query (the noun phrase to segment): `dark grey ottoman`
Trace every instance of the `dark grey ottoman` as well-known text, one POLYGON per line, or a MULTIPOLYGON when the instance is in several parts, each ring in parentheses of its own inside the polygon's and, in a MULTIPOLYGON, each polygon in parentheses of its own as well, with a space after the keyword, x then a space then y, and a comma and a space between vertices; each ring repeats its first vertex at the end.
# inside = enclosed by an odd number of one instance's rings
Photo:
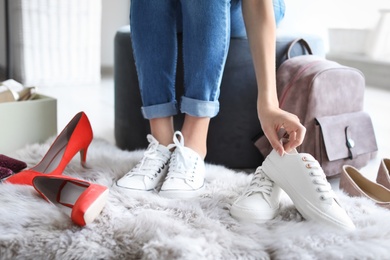
MULTIPOLYGON (((208 150, 206 161, 210 163, 223 165, 230 168, 243 169, 254 168, 260 165, 264 159, 252 142, 263 134, 258 120, 256 104, 257 100, 257 85, 250 51, 247 39, 243 38, 231 38, 230 46, 221 86, 220 105, 220 112, 216 117, 211 119, 207 144, 208 150)), ((148 120, 143 119, 140 109, 142 105, 139 91, 137 75, 133 55, 129 26, 124 26, 117 31, 115 38, 115 56, 114 69, 115 91, 115 134, 116 144, 119 148, 129 150, 143 149, 147 147, 146 135, 150 132, 148 120)), ((305 35, 278 35, 276 45, 276 54, 277 68, 286 58, 284 54, 289 43, 297 37, 303 37, 311 46, 314 55, 326 56, 321 38, 305 35)), ((180 61, 182 56, 179 51, 177 81, 177 97, 181 96, 183 92, 183 67, 180 61)), ((183 121, 183 115, 179 115, 174 119, 175 129, 180 129, 183 121)), ((293 49, 293 56, 302 54, 304 50, 299 46, 293 49)), ((180 50, 181 41, 180 34, 178 37, 180 50)))

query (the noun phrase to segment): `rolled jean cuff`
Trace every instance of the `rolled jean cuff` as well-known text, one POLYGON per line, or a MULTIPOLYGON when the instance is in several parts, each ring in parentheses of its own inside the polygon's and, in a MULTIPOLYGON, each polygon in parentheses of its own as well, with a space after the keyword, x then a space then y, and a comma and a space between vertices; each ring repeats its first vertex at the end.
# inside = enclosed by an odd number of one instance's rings
POLYGON ((172 116, 178 114, 177 102, 173 100, 173 102, 155 105, 143 107, 141 109, 144 118, 146 119, 150 119, 167 117, 172 116))
POLYGON ((183 96, 181 99, 181 105, 180 109, 182 113, 185 113, 192 116, 199 117, 207 117, 211 118, 216 116, 218 114, 219 110, 219 102, 217 101, 206 101, 193 99, 186 97, 183 96))

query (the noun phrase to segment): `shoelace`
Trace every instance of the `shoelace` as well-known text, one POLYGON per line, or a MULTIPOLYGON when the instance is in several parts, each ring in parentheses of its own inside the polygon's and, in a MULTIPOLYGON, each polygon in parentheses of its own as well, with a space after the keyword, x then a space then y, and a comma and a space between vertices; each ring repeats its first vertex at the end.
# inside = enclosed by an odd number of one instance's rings
POLYGON ((301 158, 305 163, 306 164, 306 168, 310 170, 309 174, 313 179, 313 184, 317 185, 316 192, 321 193, 320 195, 320 199, 324 201, 336 199, 334 193, 330 184, 327 180, 325 174, 322 169, 322 168, 318 162, 318 161, 313 158, 305 156, 301 158))
POLYGON ((192 160, 191 156, 185 151, 184 146, 184 138, 181 132, 177 131, 175 134, 173 140, 173 144, 168 145, 168 149, 176 148, 172 155, 170 160, 169 167, 169 172, 167 178, 175 178, 182 179, 190 181, 193 181, 194 177, 194 169, 197 162, 192 160), (178 138, 179 135, 180 141, 178 138))
MULTIPOLYGON (((244 195, 246 197, 256 193, 266 194, 269 196, 271 195, 274 184, 274 182, 270 179, 268 177, 263 171, 260 166, 258 167, 255 172, 253 176, 252 180, 244 195)), ((267 196, 263 196, 264 198, 267 196)))
POLYGON ((132 176, 137 175, 146 176, 152 179, 158 176, 158 175, 166 165, 165 165, 169 158, 166 154, 157 151, 159 142, 150 135, 148 135, 147 138, 150 143, 141 160, 127 175, 132 176))

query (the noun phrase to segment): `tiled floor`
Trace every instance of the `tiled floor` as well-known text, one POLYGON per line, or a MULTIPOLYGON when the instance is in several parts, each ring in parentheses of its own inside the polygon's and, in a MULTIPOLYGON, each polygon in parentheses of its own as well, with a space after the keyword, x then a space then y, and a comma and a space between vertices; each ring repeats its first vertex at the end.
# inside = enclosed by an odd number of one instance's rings
MULTIPOLYGON (((39 89, 40 93, 57 98, 58 120, 58 133, 62 130, 69 121, 77 112, 82 111, 86 112, 91 122, 95 137, 103 138, 115 145, 114 130, 114 82, 111 74, 102 78, 101 84, 85 86, 48 87, 39 89)), ((390 140, 388 136, 390 133, 390 121, 389 117, 390 109, 390 91, 372 87, 367 87, 365 95, 365 110, 371 115, 375 130, 379 149, 377 158, 373 160, 365 167, 360 171, 371 179, 375 179, 380 159, 384 157, 390 158, 390 140)), ((335 189, 338 185, 338 179, 333 179, 331 182, 335 189)), ((346 103, 348 101, 346 96, 346 103)))

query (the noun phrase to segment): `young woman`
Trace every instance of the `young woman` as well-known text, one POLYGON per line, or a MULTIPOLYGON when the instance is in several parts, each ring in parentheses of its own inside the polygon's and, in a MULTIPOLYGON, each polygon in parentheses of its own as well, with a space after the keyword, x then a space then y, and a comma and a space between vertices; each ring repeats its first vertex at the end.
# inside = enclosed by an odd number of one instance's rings
POLYGON ((161 180, 165 177, 159 195, 175 198, 186 198, 196 196, 201 192, 204 186, 204 159, 207 152, 206 141, 210 119, 218 114, 220 85, 228 50, 231 35, 248 37, 250 43, 258 85, 258 99, 257 104, 258 116, 264 132, 274 149, 280 154, 299 146, 303 140, 306 131, 296 116, 280 109, 277 98, 275 72, 275 36, 276 24, 283 18, 285 6, 282 0, 132 0, 130 14, 131 34, 143 106, 142 113, 150 122, 151 134, 146 137, 150 143, 141 160, 132 170, 115 183, 118 187, 134 191, 154 191, 161 180), (180 31, 183 38, 184 94, 179 101, 175 99, 175 79, 177 55, 177 35, 180 31), (186 114, 181 131, 174 132, 172 117, 180 112, 186 114), (289 135, 289 142, 283 145, 278 139, 277 131, 283 127, 289 135))

